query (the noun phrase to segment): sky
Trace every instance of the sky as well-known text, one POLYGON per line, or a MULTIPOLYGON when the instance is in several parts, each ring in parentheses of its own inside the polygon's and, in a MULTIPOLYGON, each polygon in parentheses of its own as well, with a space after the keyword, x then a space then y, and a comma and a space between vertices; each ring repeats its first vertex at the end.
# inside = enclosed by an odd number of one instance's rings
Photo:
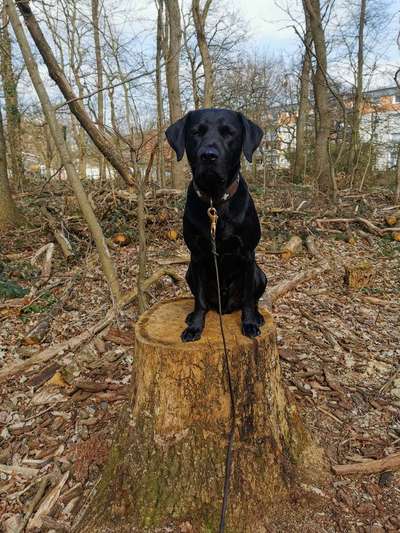
MULTIPOLYGON (((299 0, 232 0, 231 5, 237 4, 243 15, 248 21, 249 28, 252 35, 248 43, 249 48, 259 48, 287 56, 299 54, 299 41, 293 29, 293 21, 286 11, 290 11, 292 17, 302 25, 303 16, 299 0)), ((382 0, 386 7, 388 27, 380 34, 379 39, 376 43, 377 59, 377 74, 372 82, 372 87, 394 85, 392 73, 400 66, 400 51, 396 42, 396 37, 400 27, 400 12, 399 5, 396 0, 382 0)), ((335 8, 344 20, 346 11, 340 8, 341 0, 335 0, 335 8)), ((349 76, 345 69, 336 63, 334 67, 344 79, 349 76)), ((371 0, 367 4, 371 4, 371 0)))
MULTIPOLYGON (((274 55, 289 60, 292 56, 296 60, 300 58, 299 40, 294 31, 293 27, 295 23, 303 25, 303 17, 301 0, 226 0, 228 8, 240 13, 249 31, 247 41, 242 45, 250 51, 256 51, 274 55)), ((371 5, 380 1, 386 6, 389 24, 387 29, 379 35, 379 39, 376 43, 377 57, 377 72, 369 88, 381 86, 393 85, 393 74, 400 63, 400 51, 397 46, 396 41, 397 32, 400 25, 400 12, 398 0, 368 0, 367 5, 371 5)), ((152 24, 156 13, 153 2, 146 0, 136 0, 135 6, 139 7, 140 19, 152 24)), ((333 63, 334 74, 347 81, 352 77, 344 65, 333 63)), ((347 11, 342 6, 348 4, 348 0, 334 0, 334 10, 344 21, 347 11)), ((118 0, 120 8, 126 1, 129 12, 132 8, 132 0, 118 0)), ((191 0, 182 0, 185 6, 189 4, 191 0)), ((214 0, 215 5, 220 0, 214 0)), ((356 6, 359 0, 354 0, 356 6)))
MULTIPOLYGON (((251 36, 249 40, 248 46, 253 47, 260 47, 277 53, 286 52, 294 52, 297 48, 297 39, 293 30, 290 26, 291 22, 288 17, 278 5, 275 0, 233 0, 231 5, 237 4, 244 18, 247 20, 251 36)), ((291 0, 295 4, 296 0, 291 0)))

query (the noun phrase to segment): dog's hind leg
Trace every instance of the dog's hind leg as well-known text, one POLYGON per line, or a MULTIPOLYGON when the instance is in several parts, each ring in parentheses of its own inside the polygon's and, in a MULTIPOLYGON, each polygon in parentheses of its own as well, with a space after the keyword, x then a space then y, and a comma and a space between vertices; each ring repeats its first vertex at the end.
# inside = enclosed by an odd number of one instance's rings
POLYGON ((265 322, 263 315, 258 311, 257 305, 259 300, 263 294, 266 288, 267 284, 267 278, 264 272, 260 268, 256 263, 255 272, 255 295, 257 304, 256 305, 256 317, 258 326, 262 326, 265 322))
POLYGON ((267 280, 265 275, 258 266, 255 261, 253 251, 247 259, 245 268, 243 290, 242 317, 242 330, 243 334, 249 337, 255 337, 260 335, 260 328, 263 324, 264 320, 257 307, 258 301, 265 289, 267 280))

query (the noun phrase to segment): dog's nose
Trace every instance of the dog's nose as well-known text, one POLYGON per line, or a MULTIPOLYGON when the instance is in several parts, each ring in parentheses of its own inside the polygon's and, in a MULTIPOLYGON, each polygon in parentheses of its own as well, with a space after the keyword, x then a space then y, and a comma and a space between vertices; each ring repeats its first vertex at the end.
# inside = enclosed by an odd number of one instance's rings
POLYGON ((218 152, 213 148, 207 148, 200 154, 201 160, 210 162, 215 161, 218 157, 218 152))

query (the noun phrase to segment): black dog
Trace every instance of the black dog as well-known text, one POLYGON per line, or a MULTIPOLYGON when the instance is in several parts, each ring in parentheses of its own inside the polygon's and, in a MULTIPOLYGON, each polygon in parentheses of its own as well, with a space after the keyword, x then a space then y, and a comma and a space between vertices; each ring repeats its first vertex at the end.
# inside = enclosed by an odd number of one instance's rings
POLYGON ((186 279, 195 299, 195 309, 185 318, 188 326, 180 336, 184 342, 198 340, 204 327, 205 315, 209 309, 218 310, 218 302, 215 267, 211 250, 210 223, 207 211, 211 204, 217 209, 218 219, 216 234, 216 245, 218 256, 218 265, 221 287, 222 312, 227 313, 242 309, 242 333, 249 337, 257 337, 264 320, 257 307, 258 301, 266 288, 267 278, 255 262, 255 250, 260 238, 260 225, 253 201, 244 179, 240 173, 240 161, 242 150, 249 163, 264 134, 259 127, 240 113, 224 109, 205 109, 191 112, 165 130, 167 140, 176 153, 177 159, 181 160, 186 150, 193 177, 188 189, 183 221, 184 239, 191 253, 191 261, 187 272, 186 279))

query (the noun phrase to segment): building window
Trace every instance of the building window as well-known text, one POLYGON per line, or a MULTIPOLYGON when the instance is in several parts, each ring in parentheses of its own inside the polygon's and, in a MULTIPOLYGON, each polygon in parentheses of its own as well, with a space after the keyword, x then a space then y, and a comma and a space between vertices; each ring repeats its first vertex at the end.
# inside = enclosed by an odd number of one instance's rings
POLYGON ((400 94, 396 94, 395 96, 394 94, 393 101, 395 103, 400 103, 400 94))
POLYGON ((397 164, 397 152, 389 152, 388 159, 388 166, 391 168, 395 167, 397 164))
POLYGON ((380 102, 380 96, 378 95, 371 95, 370 98, 370 102, 376 104, 380 102))
POLYGON ((395 143, 400 143, 400 132, 390 133, 391 139, 391 141, 395 143))

